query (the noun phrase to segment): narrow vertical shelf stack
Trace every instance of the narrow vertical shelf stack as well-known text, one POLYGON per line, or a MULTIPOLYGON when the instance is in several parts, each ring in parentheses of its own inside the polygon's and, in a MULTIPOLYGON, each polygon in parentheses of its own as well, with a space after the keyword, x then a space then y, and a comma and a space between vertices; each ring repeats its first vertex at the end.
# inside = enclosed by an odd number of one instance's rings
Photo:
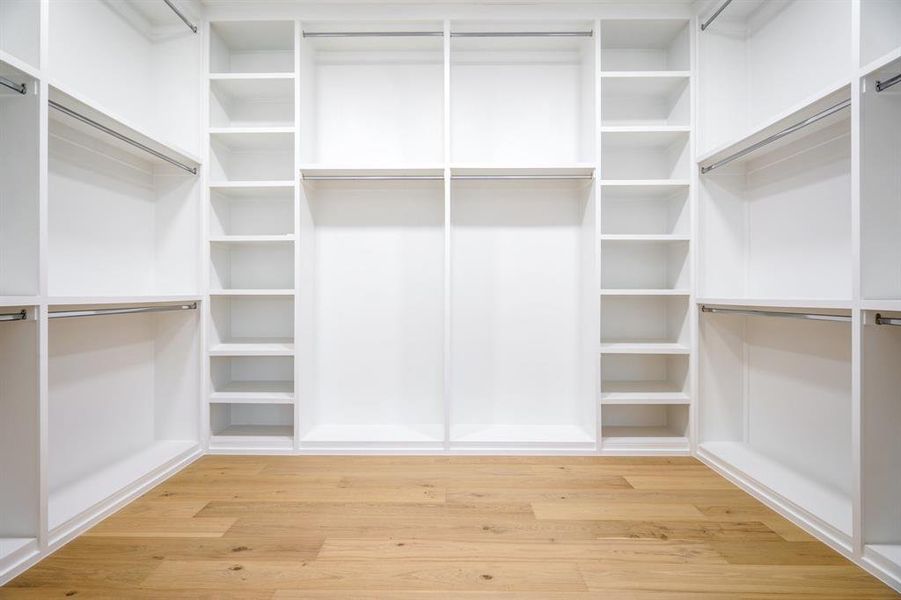
POLYGON ((690 304, 691 288, 691 132, 692 128, 691 37, 687 19, 602 20, 600 73, 601 107, 600 141, 601 201, 601 316, 600 339, 601 379, 601 452, 688 453, 691 394, 690 381, 692 337, 690 304))
POLYGON ((861 452, 860 494, 862 559, 897 588, 901 588, 901 486, 898 475, 901 470, 901 385, 898 366, 901 360, 901 215, 901 140, 896 134, 901 112, 901 3, 878 0, 861 2, 860 65, 859 101, 860 105, 859 149, 860 173, 860 290, 862 314, 861 368, 860 378, 861 452))
POLYGON ((295 447, 294 436, 296 216, 296 49, 298 34, 294 20, 276 21, 213 21, 208 26, 208 109, 209 159, 207 219, 209 308, 207 331, 209 450, 291 451, 295 447))

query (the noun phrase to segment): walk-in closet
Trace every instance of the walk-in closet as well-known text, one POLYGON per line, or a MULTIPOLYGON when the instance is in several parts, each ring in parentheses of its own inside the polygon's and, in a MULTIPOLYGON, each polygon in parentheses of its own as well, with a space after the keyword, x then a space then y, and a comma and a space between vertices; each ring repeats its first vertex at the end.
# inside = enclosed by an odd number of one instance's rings
POLYGON ((0 597, 410 597, 408 593, 546 598, 552 592, 618 597, 894 597, 901 592, 901 77, 901 0, 550 0, 531 3, 398 0, 0 0, 0 597))

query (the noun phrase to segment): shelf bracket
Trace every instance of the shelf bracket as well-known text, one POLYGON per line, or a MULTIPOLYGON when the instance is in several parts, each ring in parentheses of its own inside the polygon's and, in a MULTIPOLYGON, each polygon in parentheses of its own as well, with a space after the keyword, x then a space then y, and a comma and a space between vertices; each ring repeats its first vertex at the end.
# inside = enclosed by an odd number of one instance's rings
POLYGON ((14 82, 6 77, 0 76, 0 85, 1 85, 22 95, 26 94, 26 84, 24 83, 19 84, 14 82))

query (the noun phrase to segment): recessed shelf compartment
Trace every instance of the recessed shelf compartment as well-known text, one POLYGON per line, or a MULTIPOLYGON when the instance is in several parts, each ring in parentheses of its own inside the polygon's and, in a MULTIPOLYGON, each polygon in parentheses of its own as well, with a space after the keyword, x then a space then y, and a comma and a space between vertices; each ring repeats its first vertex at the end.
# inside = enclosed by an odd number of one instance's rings
POLYGON ((4 0, 0 5, 0 52, 4 52, 26 63, 35 69, 40 68, 40 47, 41 31, 40 20, 41 4, 32 0, 4 0))
POLYGON ((294 60, 294 48, 295 38, 299 33, 295 32, 294 21, 215 21, 210 24, 210 73, 293 73, 295 69, 294 60))
POLYGON ((606 186, 602 188, 601 235, 690 235, 690 205, 688 201, 689 190, 688 186, 606 186))
POLYGON ((237 181, 291 181, 294 177, 294 134, 289 131, 276 129, 267 131, 210 131, 210 178, 214 185, 224 182, 237 181))
POLYGON ((830 89, 834 89, 850 80, 851 24, 852 4, 851 0, 791 0, 786 2, 764 2, 734 3, 726 8, 706 30, 699 33, 699 103, 706 108, 698 113, 698 147, 702 154, 761 129, 766 123, 830 89))
POLYGON ((577 447, 594 445, 596 409, 598 296, 588 274, 597 268, 595 224, 597 205, 590 179, 525 181, 515 180, 453 180, 451 191, 452 224, 451 343, 452 369, 451 392, 454 402, 450 435, 452 444, 461 447, 528 445, 535 447, 577 447))
POLYGON ((304 169, 304 177, 318 175, 340 179, 306 180, 301 190, 301 213, 299 282, 300 330, 309 333, 296 341, 300 371, 315 372, 317 376, 301 379, 298 394, 302 416, 299 435, 302 445, 317 447, 426 444, 441 445, 444 428, 444 287, 445 209, 443 172, 437 169, 439 180, 393 179, 341 179, 354 173, 304 169))
POLYGON ((90 104, 105 107, 105 111, 147 133, 151 138, 165 140, 194 154, 200 153, 197 125, 201 120, 201 88, 198 83, 202 59, 202 36, 194 33, 166 6, 155 7, 156 2, 110 2, 102 0, 81 0, 77 2, 50 2, 47 18, 48 61, 45 72, 54 85, 82 98, 90 98, 90 104))
POLYGON ((607 180, 669 180, 685 178, 689 176, 690 156, 689 132, 682 127, 666 128, 643 127, 630 130, 613 129, 606 131, 602 130, 601 143, 602 179, 607 180))
POLYGON ((880 92, 876 89, 876 81, 886 81, 901 73, 901 54, 899 57, 866 76, 861 90, 860 139, 861 295, 866 300, 901 300, 901 181, 897 175, 901 166, 901 141, 897 135, 892 135, 892 124, 897 123, 901 117, 901 83, 880 92))
MULTIPOLYGON (((778 141, 702 175, 699 193, 699 225, 701 232, 700 295, 733 298, 814 298, 834 300, 851 298, 851 220, 851 155, 850 110, 844 109, 782 138, 778 141)), ((847 97, 848 89, 844 86, 774 122, 758 133, 701 158, 700 165, 712 165, 790 125, 798 123, 847 97)))
POLYGON ((290 450, 294 443, 294 407, 286 404, 272 404, 254 403, 250 404, 228 403, 210 403, 210 450, 238 450, 242 449, 271 450, 290 450))
POLYGON ((48 484, 49 488, 49 527, 61 536, 78 523, 78 517, 150 476, 162 472, 199 451, 196 399, 200 389, 200 341, 199 310, 181 311, 52 319, 49 328, 48 484))
MULTIPOLYGON (((639 290, 643 289, 666 291, 687 290, 690 284, 688 255, 689 243, 684 241, 603 241, 601 247, 601 285, 603 290, 639 290)), ((641 295, 636 292, 629 295, 641 295)))
POLYGON ((302 124, 306 134, 301 139, 303 161, 311 163, 407 164, 421 162, 441 162, 444 151, 444 71, 443 36, 404 36, 310 37, 317 32, 378 32, 443 31, 443 22, 400 22, 305 22, 301 54, 302 124))
POLYGON ((676 296, 648 296, 646 297, 614 297, 603 299, 601 307, 601 351, 605 353, 639 353, 645 345, 645 353, 680 353, 689 351, 690 333, 688 327, 688 298, 676 296), (658 347, 656 352, 650 350, 658 347))
POLYGON ((594 161, 595 128, 593 73, 595 66, 593 37, 458 37, 457 33, 486 33, 502 31, 555 31, 587 32, 592 30, 592 21, 554 22, 542 21, 539 27, 535 22, 454 22, 451 41, 451 80, 450 101, 452 160, 456 162, 476 162, 502 164, 530 163, 562 164, 594 161))
POLYGON ((688 452, 689 405, 683 404, 615 404, 602 407, 602 450, 613 451, 630 451, 638 453, 653 453, 688 452))
POLYGON ((860 19, 860 66, 863 67, 894 51, 901 49, 901 38, 898 33, 901 28, 901 4, 894 0, 866 0, 860 3, 861 14, 860 19))
POLYGON ((834 539, 847 543, 851 536, 852 455, 851 328, 850 323, 729 314, 703 313, 700 320, 700 414, 700 455, 737 479, 756 486, 782 502, 797 508, 805 520, 834 539))
MULTIPOLYGON (((0 147, 0 213, 3 217, 0 221, 0 296, 37 295, 39 290, 38 274, 39 258, 39 204, 40 157, 39 120, 41 98, 36 87, 36 80, 19 70, 0 62, 0 76, 17 84, 24 84, 26 93, 20 94, 4 87, 0 93, 0 128, 4 140, 0 147)), ((0 6, 0 39, 5 35, 8 24, 2 21, 8 12, 27 13, 30 9, 26 2, 14 1, 0 6)))
POLYGON ((0 309, 2 315, 17 315, 25 310, 26 320, 0 322, 0 430, 0 471, 4 481, 0 488, 0 576, 10 567, 29 554, 37 551, 37 539, 41 529, 40 500, 40 463, 41 459, 40 436, 39 364, 38 330, 34 306, 7 306, 0 309))
POLYGON ((275 77, 264 78, 210 78, 210 126, 215 127, 293 127, 295 123, 294 91, 295 83, 293 76, 275 77))
POLYGON ((688 72, 671 74, 662 73, 637 74, 633 73, 620 75, 609 73, 602 76, 601 83, 601 126, 687 126, 690 121, 690 77, 688 72))
POLYGON ((210 332, 209 351, 210 356, 277 356, 294 355, 294 303, 292 297, 216 297, 211 300, 211 309, 212 327, 210 332))
POLYGON ((272 292, 279 290, 290 290, 294 288, 294 244, 289 241, 273 243, 215 243, 211 244, 210 259, 211 263, 210 282, 211 289, 234 293, 242 290, 251 295, 256 294, 252 290, 272 292))
POLYGON ((687 354, 609 354, 601 357, 601 404, 690 404, 689 385, 689 358, 687 354))
POLYGON ((901 310, 881 313, 864 312, 862 355, 862 394, 861 401, 862 429, 861 434, 862 536, 865 547, 864 557, 897 582, 901 582, 901 483, 896 475, 901 467, 901 442, 897 433, 901 427, 901 380, 897 366, 901 356, 901 326, 876 323, 876 315, 890 319, 901 319, 901 310))
MULTIPOLYGON (((198 285, 197 276, 198 255, 195 237, 200 218, 199 207, 200 184, 199 177, 117 139, 68 115, 51 108, 49 112, 49 155, 48 202, 49 206, 48 289, 51 296, 146 296, 195 293, 198 285)), ((55 88, 50 88, 51 100, 194 169, 200 164, 191 156, 147 136, 93 106, 55 88)))
POLYGON ((221 404, 229 403, 250 404, 254 403, 273 404, 292 404, 294 400, 294 359, 290 357, 252 356, 224 356, 210 358, 211 387, 210 401, 221 404))
POLYGON ((633 20, 604 20, 601 24, 601 71, 605 73, 621 71, 631 72, 638 71, 685 71, 690 68, 689 33, 689 21, 685 19, 635 19, 633 20))

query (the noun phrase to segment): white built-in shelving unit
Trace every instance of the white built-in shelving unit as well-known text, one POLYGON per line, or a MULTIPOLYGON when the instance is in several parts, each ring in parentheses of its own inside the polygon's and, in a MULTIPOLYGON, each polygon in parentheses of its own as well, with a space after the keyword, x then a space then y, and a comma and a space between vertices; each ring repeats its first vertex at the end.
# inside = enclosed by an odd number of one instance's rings
MULTIPOLYGON (((697 304, 702 307, 698 343, 698 398, 696 452, 701 459, 896 588, 901 588, 901 556, 899 542, 901 491, 895 483, 901 463, 897 442, 901 402, 893 367, 901 358, 898 323, 901 271, 897 250, 901 232, 901 181, 898 177, 899 141, 891 132, 901 115, 901 90, 888 85, 901 71, 901 5, 879 0, 760 2, 738 0, 728 4, 698 33, 698 261, 697 304)), ((709 3, 698 16, 705 25, 724 3, 709 3)))
POLYGON ((0 542, 0 581, 5 581, 198 456, 210 453, 501 453, 625 455, 694 455, 892 585, 901 590, 901 464, 898 362, 901 358, 901 145, 896 134, 901 108, 901 9, 897 0, 814 0, 526 5, 422 5, 409 18, 386 4, 352 15, 345 5, 259 2, 251 12, 235 3, 147 0, 2 0, 0 9, 0 279, 0 479, 0 542))

